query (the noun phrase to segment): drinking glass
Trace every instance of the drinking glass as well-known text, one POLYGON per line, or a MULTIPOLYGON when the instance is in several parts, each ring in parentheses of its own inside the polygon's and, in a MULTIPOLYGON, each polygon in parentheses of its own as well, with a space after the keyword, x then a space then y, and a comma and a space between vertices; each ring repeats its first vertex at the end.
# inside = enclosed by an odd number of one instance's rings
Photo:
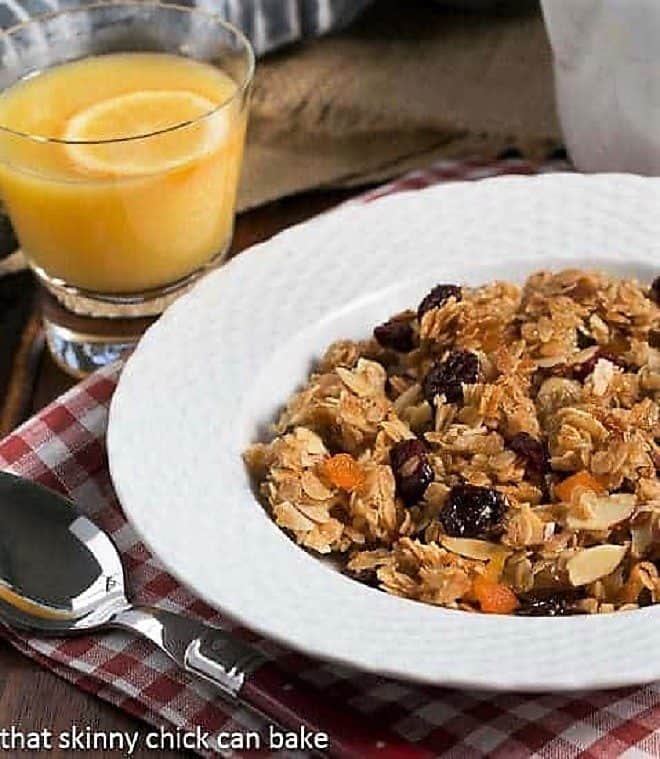
POLYGON ((211 64, 230 76, 236 86, 234 95, 198 117, 148 133, 105 140, 84 140, 18 131, 0 123, 0 193, 26 259, 42 285, 45 335, 53 357, 67 372, 81 376, 121 356, 135 345, 146 325, 207 270, 221 261, 230 247, 255 56, 246 38, 236 29, 208 11, 144 0, 120 0, 113 2, 97 2, 37 17, 0 33, 0 91, 58 64, 110 53, 156 52, 173 54, 211 64), (111 162, 120 161, 128 148, 133 156, 168 150, 178 140, 194 139, 200 129, 218 138, 215 147, 187 165, 132 172, 115 176, 64 177, 53 169, 62 150, 87 151, 111 162))

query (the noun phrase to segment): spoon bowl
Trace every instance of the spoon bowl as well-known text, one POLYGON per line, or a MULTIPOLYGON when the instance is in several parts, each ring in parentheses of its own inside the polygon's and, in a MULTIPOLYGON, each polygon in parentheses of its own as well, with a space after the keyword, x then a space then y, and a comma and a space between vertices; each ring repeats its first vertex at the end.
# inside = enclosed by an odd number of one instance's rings
POLYGON ((12 626, 27 630, 36 630, 62 635, 90 630, 108 622, 120 611, 129 607, 125 592, 124 574, 119 554, 108 536, 84 515, 80 514, 72 502, 47 488, 0 471, 0 617, 12 626))
POLYGON ((0 473, 0 621, 8 626, 49 635, 63 635, 100 630, 107 627, 126 629, 148 638, 184 669, 214 684, 226 694, 236 697, 248 676, 265 662, 265 657, 250 646, 220 630, 163 609, 131 604, 126 596, 123 568, 118 550, 107 535, 77 509, 72 501, 40 485, 5 472, 0 473))

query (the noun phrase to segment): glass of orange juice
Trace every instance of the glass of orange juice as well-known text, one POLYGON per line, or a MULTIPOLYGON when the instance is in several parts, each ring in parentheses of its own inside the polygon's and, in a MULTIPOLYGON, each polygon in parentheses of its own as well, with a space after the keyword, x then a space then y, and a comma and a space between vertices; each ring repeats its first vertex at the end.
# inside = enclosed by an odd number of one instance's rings
POLYGON ((39 17, 0 34, 0 193, 25 256, 48 294, 44 314, 45 335, 54 358, 69 372, 82 375, 118 357, 135 343, 147 317, 155 316, 211 266, 223 259, 231 242, 254 59, 249 43, 240 32, 207 11, 141 0, 120 0, 90 4, 39 17))

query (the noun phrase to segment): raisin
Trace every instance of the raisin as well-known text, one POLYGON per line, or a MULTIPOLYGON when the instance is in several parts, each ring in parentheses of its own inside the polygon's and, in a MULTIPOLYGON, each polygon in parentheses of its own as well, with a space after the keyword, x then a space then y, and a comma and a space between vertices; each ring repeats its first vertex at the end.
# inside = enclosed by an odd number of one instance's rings
POLYGON ((398 320, 390 320, 374 328, 373 333, 374 337, 379 344, 384 348, 406 353, 412 350, 414 346, 414 330, 409 322, 398 320))
POLYGON ((651 298, 656 304, 660 305, 660 275, 653 280, 649 293, 651 298))
POLYGON ((462 292, 461 287, 451 284, 439 284, 430 291, 422 300, 418 307, 417 315, 420 320, 425 313, 431 309, 441 307, 450 297, 454 297, 457 301, 461 301, 462 297, 462 292))
POLYGON ((585 613, 575 606, 576 599, 575 595, 558 595, 549 593, 537 592, 530 592, 519 597, 520 605, 514 613, 520 616, 548 616, 552 617, 561 616, 569 616, 585 613))
POLYGON ((395 478, 397 493, 408 507, 417 503, 423 496, 428 486, 434 479, 434 473, 429 463, 423 443, 417 439, 402 440, 395 444, 390 451, 390 463, 395 478))
POLYGON ((590 358, 584 362, 571 367, 571 374, 573 378, 581 382, 585 381, 589 375, 593 373, 597 363, 601 359, 605 359, 617 366, 625 371, 630 368, 628 363, 621 357, 607 351, 599 350, 590 358))
POLYGON ((648 342, 651 348, 660 349, 660 329, 650 329, 648 337, 648 342))
POLYGON ((470 351, 462 350, 455 350, 445 360, 434 365, 423 379, 422 388, 425 399, 432 405, 436 395, 444 394, 447 401, 453 403, 462 403, 464 399, 462 384, 474 384, 479 380, 480 366, 478 356, 470 351))
POLYGON ((440 513, 439 518, 446 533, 451 536, 458 537, 490 537, 501 531, 502 521, 507 509, 508 504, 504 495, 495 489, 467 484, 453 486, 450 492, 447 502, 440 513))
POLYGON ((519 432, 509 442, 509 448, 525 460, 526 468, 526 472, 530 475, 541 477, 545 474, 548 468, 548 459, 546 450, 544 444, 528 433, 524 432, 519 432))
POLYGON ((578 328, 576 331, 576 340, 578 348, 581 350, 597 345, 597 341, 586 331, 582 329, 578 328))

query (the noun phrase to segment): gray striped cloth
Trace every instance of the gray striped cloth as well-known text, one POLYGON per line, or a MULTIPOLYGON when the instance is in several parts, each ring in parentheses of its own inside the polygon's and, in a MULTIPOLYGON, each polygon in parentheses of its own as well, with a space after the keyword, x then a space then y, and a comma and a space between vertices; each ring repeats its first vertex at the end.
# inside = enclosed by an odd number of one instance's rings
MULTIPOLYGON (((349 24, 372 0, 178 0, 179 4, 195 6, 218 13, 243 31, 251 41, 258 55, 304 38, 320 35, 349 24)), ((6 28, 36 15, 70 5, 82 5, 74 0, 0 0, 0 28, 6 28)))

